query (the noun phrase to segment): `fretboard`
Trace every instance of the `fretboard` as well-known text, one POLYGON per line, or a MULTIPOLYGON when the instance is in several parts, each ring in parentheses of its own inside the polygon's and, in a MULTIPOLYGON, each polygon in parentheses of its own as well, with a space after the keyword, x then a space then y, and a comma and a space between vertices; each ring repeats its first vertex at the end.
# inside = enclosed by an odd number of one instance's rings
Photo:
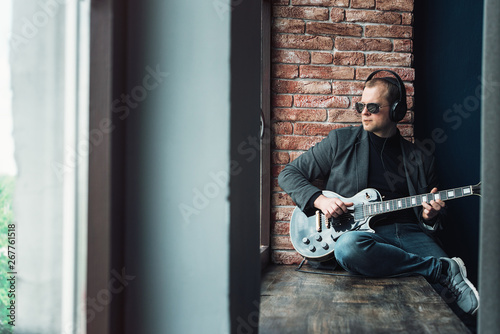
POLYGON ((363 213, 365 217, 372 216, 384 213, 421 206, 422 203, 440 199, 444 201, 447 200, 473 195, 474 193, 471 186, 467 186, 458 188, 440 191, 436 193, 431 193, 406 197, 402 198, 378 202, 372 203, 365 203, 363 206, 363 213))

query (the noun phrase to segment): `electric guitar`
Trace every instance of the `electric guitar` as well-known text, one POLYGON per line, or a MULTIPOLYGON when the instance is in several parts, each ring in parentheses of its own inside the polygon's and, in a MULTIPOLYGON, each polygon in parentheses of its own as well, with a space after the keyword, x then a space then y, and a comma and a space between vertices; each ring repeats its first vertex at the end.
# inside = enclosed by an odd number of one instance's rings
POLYGON ((444 201, 472 195, 480 195, 481 182, 476 185, 463 187, 431 193, 384 201, 378 191, 370 187, 361 191, 351 198, 345 198, 331 191, 322 191, 323 195, 330 198, 338 198, 344 202, 354 202, 353 206, 349 207, 347 212, 336 218, 332 217, 326 220, 325 215, 318 210, 314 216, 308 216, 299 208, 295 206, 290 223, 290 236, 292 244, 296 251, 304 257, 316 261, 325 261, 334 257, 334 246, 337 239, 346 232, 355 230, 375 233, 369 223, 371 218, 380 214, 421 206, 422 203, 440 199, 444 201))

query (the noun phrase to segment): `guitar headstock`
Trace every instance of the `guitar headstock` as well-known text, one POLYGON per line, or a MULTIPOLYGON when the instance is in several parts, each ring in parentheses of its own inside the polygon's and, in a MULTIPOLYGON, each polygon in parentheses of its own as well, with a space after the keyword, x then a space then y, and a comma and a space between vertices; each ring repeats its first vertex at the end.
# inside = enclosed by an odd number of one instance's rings
POLYGON ((476 195, 481 196, 481 182, 479 182, 479 183, 473 186, 471 186, 472 192, 472 193, 476 195))

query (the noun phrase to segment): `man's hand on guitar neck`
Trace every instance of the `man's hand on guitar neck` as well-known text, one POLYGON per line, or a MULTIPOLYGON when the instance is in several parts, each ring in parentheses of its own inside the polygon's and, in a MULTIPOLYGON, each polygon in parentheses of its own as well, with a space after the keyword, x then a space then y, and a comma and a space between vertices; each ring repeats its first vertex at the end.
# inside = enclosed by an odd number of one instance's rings
MULTIPOLYGON (((423 209, 422 214, 422 218, 427 221, 428 221, 434 218, 445 205, 445 204, 442 200, 438 199, 439 200, 432 200, 428 203, 422 203, 423 209)), ((433 194, 438 192, 438 188, 433 188, 431 191, 433 194)))
POLYGON ((314 207, 319 208, 328 220, 331 216, 332 217, 336 218, 343 214, 348 212, 348 207, 353 206, 354 203, 350 202, 344 202, 337 198, 333 198, 327 197, 321 194, 314 202, 314 207))

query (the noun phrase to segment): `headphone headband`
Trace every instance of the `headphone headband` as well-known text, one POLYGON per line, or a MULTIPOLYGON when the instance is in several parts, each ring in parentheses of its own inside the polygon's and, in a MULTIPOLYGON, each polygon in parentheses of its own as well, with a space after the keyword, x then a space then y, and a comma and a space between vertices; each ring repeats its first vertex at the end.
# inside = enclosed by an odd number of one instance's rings
MULTIPOLYGON (((365 83, 372 79, 377 73, 382 72, 387 72, 392 74, 396 78, 399 95, 399 99, 392 104, 391 109, 389 115, 390 119, 396 123, 403 119, 406 114, 407 107, 406 96, 406 92, 404 84, 402 80, 399 75, 395 72, 391 70, 387 70, 381 69, 383 70, 377 70, 371 73, 366 79, 365 83)), ((387 78, 380 78, 392 84, 395 84, 391 80, 387 80, 387 78)))

